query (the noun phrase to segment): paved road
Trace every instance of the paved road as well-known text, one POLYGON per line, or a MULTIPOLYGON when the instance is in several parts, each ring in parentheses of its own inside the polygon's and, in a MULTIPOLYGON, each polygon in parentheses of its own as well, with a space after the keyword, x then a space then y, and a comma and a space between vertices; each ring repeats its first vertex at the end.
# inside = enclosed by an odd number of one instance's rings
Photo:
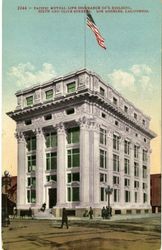
POLYGON ((69 229, 64 228, 60 230, 60 221, 48 220, 32 220, 18 219, 12 220, 10 226, 7 228, 3 228, 2 236, 3 246, 3 250, 93 250, 159 250, 161 243, 160 239, 161 235, 160 230, 160 214, 159 216, 149 217, 145 218, 109 221, 98 220, 98 221, 82 220, 84 221, 71 220, 69 229))

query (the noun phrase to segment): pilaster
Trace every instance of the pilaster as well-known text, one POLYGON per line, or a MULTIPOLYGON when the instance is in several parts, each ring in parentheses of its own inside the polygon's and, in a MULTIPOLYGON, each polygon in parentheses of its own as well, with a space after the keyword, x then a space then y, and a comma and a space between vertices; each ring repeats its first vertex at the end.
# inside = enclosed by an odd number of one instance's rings
POLYGON ((130 197, 131 207, 135 202, 135 196, 134 191, 135 193, 134 188, 134 149, 133 144, 134 143, 130 142, 130 197))
POLYGON ((119 168, 120 174, 120 204, 122 208, 125 204, 125 190, 124 181, 125 173, 124 158, 124 137, 121 137, 120 142, 120 157, 119 155, 120 159, 119 157, 120 170, 119 168))
POLYGON ((140 146, 139 151, 139 205, 142 206, 143 204, 143 172, 142 167, 143 169, 142 153, 142 149, 140 146))

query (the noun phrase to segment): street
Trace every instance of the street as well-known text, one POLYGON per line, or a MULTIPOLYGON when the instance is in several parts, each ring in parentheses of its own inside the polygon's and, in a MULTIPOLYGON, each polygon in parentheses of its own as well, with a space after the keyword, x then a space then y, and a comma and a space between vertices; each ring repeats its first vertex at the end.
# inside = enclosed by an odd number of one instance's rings
POLYGON ((3 228, 2 235, 3 249, 6 250, 52 250, 91 250, 123 250, 127 249, 134 250, 159 250, 161 243, 160 222, 161 224, 160 215, 151 217, 136 219, 108 221, 109 220, 89 220, 89 219, 81 221, 73 220, 69 219, 69 229, 64 228, 60 229, 61 221, 55 220, 36 220, 15 218, 11 220, 11 224, 7 227, 3 228))

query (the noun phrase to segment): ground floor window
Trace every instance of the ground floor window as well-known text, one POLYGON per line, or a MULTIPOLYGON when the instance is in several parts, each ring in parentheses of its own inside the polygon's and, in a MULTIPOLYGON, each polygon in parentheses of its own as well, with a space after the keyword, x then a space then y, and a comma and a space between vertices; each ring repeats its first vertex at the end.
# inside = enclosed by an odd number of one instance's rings
POLYGON ((147 194, 145 193, 143 193, 143 203, 146 203, 147 201, 147 194))
POLYGON ((36 177, 28 177, 27 180, 28 188, 30 186, 35 187, 36 185, 36 177))
POLYGON ((125 191, 125 202, 130 202, 130 191, 126 190, 125 191))
POLYGON ((36 201, 36 190, 34 189, 29 189, 31 190, 27 190, 27 202, 30 203, 35 203, 36 201))
POLYGON ((120 190, 119 189, 115 189, 113 190, 114 196, 114 202, 119 202, 120 200, 120 190))
POLYGON ((138 201, 138 192, 135 192, 134 195, 134 200, 136 204, 138 201))
POLYGON ((80 192, 79 187, 68 187, 67 190, 67 194, 68 198, 67 196, 69 202, 73 201, 72 202, 80 201, 80 192))
POLYGON ((106 196, 105 188, 104 187, 100 187, 100 201, 107 201, 107 194, 106 196))

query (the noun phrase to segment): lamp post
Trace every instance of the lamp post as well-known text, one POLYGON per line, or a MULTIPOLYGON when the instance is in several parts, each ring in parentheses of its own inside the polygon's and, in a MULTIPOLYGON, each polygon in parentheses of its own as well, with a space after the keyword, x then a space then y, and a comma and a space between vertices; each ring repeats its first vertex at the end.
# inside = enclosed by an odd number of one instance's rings
POLYGON ((12 185, 11 184, 11 179, 10 175, 8 171, 4 171, 4 175, 2 179, 2 186, 6 187, 5 188, 4 193, 4 204, 3 209, 5 210, 2 210, 2 225, 4 226, 8 226, 9 222, 10 223, 9 219, 8 208, 8 186, 12 185))
POLYGON ((110 195, 112 194, 113 190, 113 188, 110 188, 109 184, 105 189, 105 191, 108 196, 108 211, 107 218, 110 219, 111 213, 110 199, 110 195))

